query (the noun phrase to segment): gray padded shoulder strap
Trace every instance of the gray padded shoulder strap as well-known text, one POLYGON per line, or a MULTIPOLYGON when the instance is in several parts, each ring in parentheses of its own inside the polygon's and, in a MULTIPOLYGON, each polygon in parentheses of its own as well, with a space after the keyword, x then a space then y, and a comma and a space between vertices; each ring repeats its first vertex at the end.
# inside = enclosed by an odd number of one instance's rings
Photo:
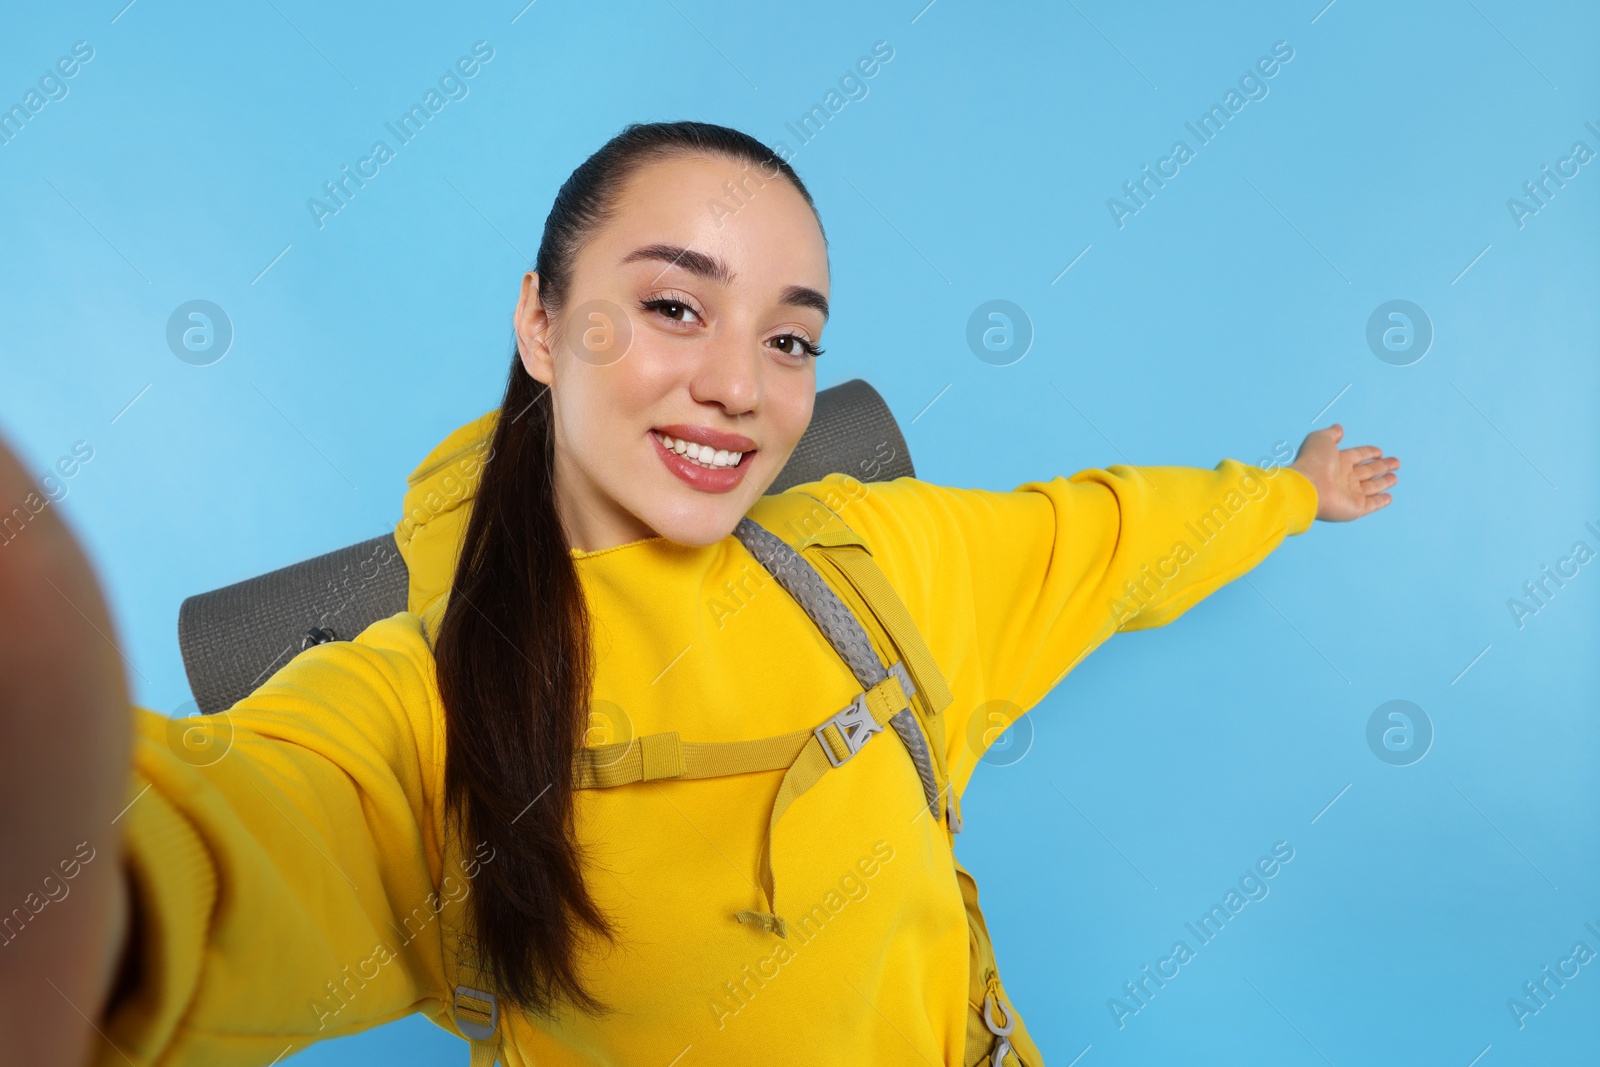
MULTIPOLYGON (((882 681, 888 672, 872 647, 869 636, 850 607, 842 601, 811 564, 783 540, 746 515, 733 532, 750 553, 799 604, 851 670, 864 690, 882 681)), ((940 813, 939 792, 927 743, 913 712, 907 706, 889 719, 913 760, 931 813, 937 818, 940 813)), ((909 675, 901 671, 902 682, 909 682, 909 675)), ((907 696, 913 695, 907 684, 907 696)))
POLYGON ((800 605, 851 669, 864 689, 883 680, 888 672, 871 646, 868 635, 849 607, 839 598, 815 569, 786 542, 746 515, 735 528, 734 533, 757 560, 800 605))

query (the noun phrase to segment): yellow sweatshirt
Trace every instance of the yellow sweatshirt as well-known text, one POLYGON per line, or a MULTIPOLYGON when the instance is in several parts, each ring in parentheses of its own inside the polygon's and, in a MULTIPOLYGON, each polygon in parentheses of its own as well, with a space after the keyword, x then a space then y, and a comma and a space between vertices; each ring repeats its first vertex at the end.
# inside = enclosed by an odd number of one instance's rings
MULTIPOLYGON (((142 963, 135 989, 108 1012, 94 1065, 253 1065, 419 1011, 454 1034, 451 924, 488 854, 447 851, 442 816, 443 720, 424 623, 436 624, 495 412, 453 432, 413 472, 396 536, 412 578, 408 608, 348 640, 305 650, 209 727, 210 744, 195 745, 165 715, 134 707, 135 749, 124 829, 142 963)), ((928 815, 911 760, 890 730, 795 801, 772 842, 778 909, 792 925, 787 940, 731 916, 763 904, 756 884, 764 831, 781 771, 580 791, 578 829, 594 853, 588 883, 622 932, 618 947, 586 963, 588 987, 619 1011, 603 1021, 502 1016, 505 1064, 961 1064, 967 1016, 968 931, 945 828, 928 815)), ((1223 460, 1213 469, 1115 465, 996 491, 946 487, 908 478, 863 484, 840 474, 791 490, 820 500, 861 535, 922 634, 955 699, 943 712, 946 759, 958 794, 1003 723, 989 717, 999 700, 1026 711, 1111 632, 1164 625, 1313 523, 1317 490, 1300 472, 1223 460)), ((674 729, 687 741, 749 740, 814 727, 861 691, 852 673, 797 604, 731 536, 704 548, 653 538, 573 556, 596 623, 595 744, 674 729)), ((1013 992, 1021 1018, 1046 1009, 1013 992)))

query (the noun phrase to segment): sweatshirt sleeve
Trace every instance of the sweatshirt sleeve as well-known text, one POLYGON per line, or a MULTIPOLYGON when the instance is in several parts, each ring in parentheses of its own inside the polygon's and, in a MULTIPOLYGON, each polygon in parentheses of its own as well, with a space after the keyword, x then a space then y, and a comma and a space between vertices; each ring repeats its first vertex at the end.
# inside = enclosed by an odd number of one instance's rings
POLYGON ((246 699, 214 717, 175 719, 135 706, 130 804, 119 817, 133 898, 136 975, 101 1021, 93 1067, 268 1064, 316 1041, 360 1031, 422 1009, 438 1021, 445 1002, 437 898, 441 854, 435 828, 442 753, 434 677, 416 616, 404 612, 370 626, 355 641, 321 644, 299 654, 246 699))
POLYGON ((1009 722, 1038 703, 1075 664, 1115 632, 1164 626, 1207 595, 1253 568, 1286 537, 1309 529, 1316 513, 1317 491, 1308 478, 1289 467, 1265 469, 1225 458, 1214 468, 1116 465, 1024 484, 1009 492, 939 486, 911 478, 863 484, 839 475, 829 475, 830 506, 869 540, 874 558, 901 596, 947 680, 954 699, 942 716, 947 757, 955 789, 964 790, 978 759, 1009 722))

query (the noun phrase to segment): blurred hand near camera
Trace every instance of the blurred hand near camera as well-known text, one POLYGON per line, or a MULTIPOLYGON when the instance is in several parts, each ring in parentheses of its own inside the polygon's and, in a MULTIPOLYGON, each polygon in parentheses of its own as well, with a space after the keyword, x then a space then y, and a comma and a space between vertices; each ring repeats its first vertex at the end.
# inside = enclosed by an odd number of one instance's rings
POLYGON ((128 899, 117 818, 129 801, 131 725, 127 687, 106 600, 79 544, 4 439, 0 437, 0 1066, 82 1067, 105 1039, 96 1034, 128 929, 128 899))

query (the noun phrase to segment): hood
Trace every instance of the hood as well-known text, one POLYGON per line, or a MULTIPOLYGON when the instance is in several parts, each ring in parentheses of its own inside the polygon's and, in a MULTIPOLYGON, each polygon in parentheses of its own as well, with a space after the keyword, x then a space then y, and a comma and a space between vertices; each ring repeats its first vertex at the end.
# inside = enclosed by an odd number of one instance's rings
POLYGON ((449 589, 470 508, 465 506, 474 498, 499 414, 497 408, 455 429, 433 448, 406 479, 408 488, 402 502, 402 516, 394 530, 396 545, 409 571, 408 610, 420 616, 449 589))

